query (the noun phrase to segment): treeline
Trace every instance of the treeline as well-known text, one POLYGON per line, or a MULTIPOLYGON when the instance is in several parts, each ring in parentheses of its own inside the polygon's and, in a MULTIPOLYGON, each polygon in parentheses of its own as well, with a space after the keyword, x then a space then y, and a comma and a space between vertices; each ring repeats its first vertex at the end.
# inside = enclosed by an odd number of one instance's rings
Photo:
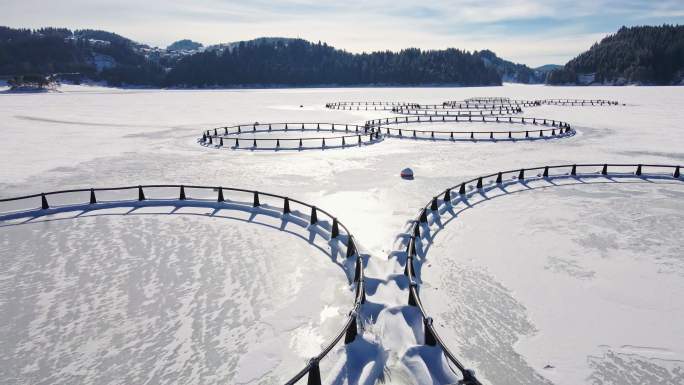
POLYGON ((465 51, 454 49, 435 51, 424 51, 417 49, 407 49, 400 52, 381 52, 354 54, 319 43, 315 44, 301 39, 259 39, 252 41, 213 47, 204 51, 184 56, 139 44, 119 35, 104 31, 49 28, 35 30, 0 27, 0 76, 11 76, 28 74, 79 73, 86 79, 106 81, 110 85, 137 85, 177 87, 199 87, 257 85, 314 85, 325 84, 358 85, 380 84, 393 85, 454 84, 468 86, 501 84, 501 77, 494 68, 488 68, 478 56, 465 51))
POLYGON ((98 81, 102 80, 113 85, 131 84, 150 85, 162 85, 164 78, 164 71, 161 65, 148 59, 140 50, 146 46, 139 45, 128 39, 109 32, 93 30, 81 30, 71 31, 67 29, 47 28, 34 30, 0 27, 0 76, 12 76, 30 74, 79 73, 85 78, 98 81), (102 57, 110 58, 117 64, 108 67, 98 68, 98 62, 102 57))
POLYGON ((455 49, 435 51, 422 51, 418 49, 406 49, 399 52, 381 52, 353 54, 319 43, 315 44, 299 39, 284 39, 267 43, 243 42, 231 48, 220 51, 207 51, 182 58, 167 75, 167 85, 198 87, 267 84, 295 85, 336 84, 344 85, 367 84, 386 84, 409 85, 427 84, 494 85, 501 84, 501 78, 494 69, 487 68, 478 57, 470 53, 455 49))
POLYGON ((622 27, 616 34, 608 36, 566 64, 563 68, 550 72, 547 78, 547 84, 605 83, 610 84, 654 84, 658 85, 679 84, 684 80, 684 26, 663 25, 655 26, 622 27))

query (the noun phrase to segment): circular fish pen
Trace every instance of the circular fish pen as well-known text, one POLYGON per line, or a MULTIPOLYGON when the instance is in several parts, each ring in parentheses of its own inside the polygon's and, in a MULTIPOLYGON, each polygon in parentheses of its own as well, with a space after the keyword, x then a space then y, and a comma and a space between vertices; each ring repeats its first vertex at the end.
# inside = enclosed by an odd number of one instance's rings
POLYGON ((10 198, 0 199, 0 227, 15 227, 42 221, 55 221, 100 215, 122 215, 131 216, 138 212, 142 215, 159 214, 161 208, 168 208, 164 215, 182 215, 183 210, 191 210, 186 214, 212 218, 249 218, 243 223, 253 223, 287 232, 307 241, 313 247, 323 251, 344 270, 354 297, 353 303, 343 322, 335 328, 336 334, 321 344, 323 349, 287 382, 292 383, 307 375, 310 381, 320 380, 319 361, 323 360, 343 339, 345 345, 353 342, 358 334, 357 323, 357 312, 365 300, 364 271, 364 261, 358 250, 353 236, 345 225, 340 222, 337 217, 320 208, 302 201, 281 195, 252 190, 217 186, 175 185, 170 184, 78 189, 46 192, 10 198))
POLYGON ((381 134, 388 138, 443 141, 470 141, 474 142, 481 141, 494 142, 498 141, 539 140, 571 137, 577 133, 568 123, 551 119, 518 117, 464 116, 441 116, 435 117, 407 116, 372 120, 366 122, 367 126, 379 128, 381 134), (433 129, 417 129, 413 127, 394 127, 400 125, 423 125, 427 126, 434 125, 466 125, 468 124, 477 124, 482 127, 486 125, 501 125, 495 129, 461 130, 433 129), (513 130, 510 125, 516 126, 513 130))
POLYGON ((480 384, 473 372, 466 368, 440 335, 434 321, 420 297, 421 272, 423 265, 428 262, 427 256, 437 234, 451 221, 459 218, 462 211, 473 208, 498 196, 507 196, 518 191, 528 191, 535 188, 549 188, 563 185, 563 180, 581 185, 593 180, 599 180, 595 183, 631 183, 635 180, 642 183, 653 184, 682 181, 681 166, 677 165, 645 164, 565 164, 503 171, 471 179, 446 189, 429 200, 420 210, 415 218, 408 222, 408 228, 398 237, 400 249, 391 255, 400 266, 409 283, 407 289, 407 306, 417 308, 420 314, 420 324, 411 325, 414 330, 423 328, 423 345, 440 347, 449 362, 457 368, 463 378, 462 384, 480 384))
POLYGON ((198 141, 203 146, 215 148, 225 148, 235 150, 261 150, 272 151, 287 150, 292 151, 333 149, 338 148, 351 148, 374 144, 382 140, 379 129, 372 127, 349 124, 331 123, 257 123, 246 125, 227 126, 206 130, 198 141))

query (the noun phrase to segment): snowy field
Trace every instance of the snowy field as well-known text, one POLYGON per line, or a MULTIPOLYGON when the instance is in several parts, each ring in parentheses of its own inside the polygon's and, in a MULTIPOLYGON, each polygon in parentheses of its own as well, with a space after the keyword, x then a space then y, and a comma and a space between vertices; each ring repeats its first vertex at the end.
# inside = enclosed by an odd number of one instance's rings
MULTIPOLYGON (((381 380, 395 384, 438 384, 458 378, 439 374, 440 354, 415 354, 423 338, 412 331, 402 266, 388 256, 398 247, 396 238, 433 195, 464 180, 501 170, 569 163, 635 163, 684 164, 684 90, 680 87, 555 87, 510 85, 488 88, 372 88, 179 91, 133 90, 64 86, 58 94, 0 94, 0 198, 64 189, 163 183, 241 187, 289 196, 318 206, 336 215, 351 230, 367 260, 367 301, 362 310, 361 339, 345 347, 341 342, 320 365, 324 383, 371 384, 381 380), (519 99, 576 98, 617 100, 627 105, 598 107, 544 106, 524 109, 522 116, 568 121, 578 133, 570 137, 528 142, 452 142, 387 138, 376 144, 345 149, 275 152, 206 148, 196 142, 206 128, 255 122, 327 122, 361 124, 368 119, 393 116, 391 112, 325 110, 326 102, 359 100, 434 103, 477 96, 503 96, 519 99), (405 167, 414 168, 415 180, 401 180, 397 174, 405 167)), ((287 381, 336 334, 353 302, 348 273, 330 259, 326 244, 309 240, 306 235, 239 216, 209 217, 202 212, 166 212, 160 209, 41 219, 0 227, 0 376, 6 384, 131 384, 269 384, 287 381)), ((450 349, 487 384, 684 384, 684 182, 649 182, 637 179, 628 183, 587 183, 533 189, 486 201, 463 212, 436 235, 421 269, 421 298, 450 349)), ((461 124, 443 128, 459 130, 497 129, 489 124, 461 124)), ((400 125, 420 129, 442 129, 440 124, 400 125)))

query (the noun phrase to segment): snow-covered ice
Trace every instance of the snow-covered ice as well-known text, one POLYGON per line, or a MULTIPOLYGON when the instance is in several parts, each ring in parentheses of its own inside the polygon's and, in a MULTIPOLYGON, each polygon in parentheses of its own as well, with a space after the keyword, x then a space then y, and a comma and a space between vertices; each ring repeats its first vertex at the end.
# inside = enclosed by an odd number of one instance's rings
MULTIPOLYGON (((345 348, 341 343, 320 365, 324 383, 374 383, 380 376, 389 383, 430 384, 453 380, 441 365, 439 351, 421 348, 421 331, 398 327, 418 315, 406 305, 406 288, 400 277, 403 268, 388 256, 396 247, 396 239, 422 206, 443 189, 472 177, 507 169, 569 163, 684 163, 684 89, 676 87, 555 87, 510 85, 478 88, 370 88, 242 90, 127 90, 63 85, 60 93, 0 94, 0 198, 60 189, 163 183, 233 186, 287 195, 326 209, 348 226, 367 258, 368 296, 361 339, 345 348), (343 100, 376 100, 436 103, 476 96, 504 96, 517 99, 576 98, 617 100, 627 105, 598 107, 544 106, 524 109, 524 116, 568 121, 577 131, 575 136, 535 142, 440 142, 386 139, 376 145, 321 151, 272 152, 216 150, 197 145, 203 129, 250 122, 332 122, 361 124, 368 119, 393 116, 390 111, 325 110, 325 103, 343 100), (416 172, 414 180, 401 180, 397 171, 409 166, 416 172)), ((242 220, 179 213, 159 215, 155 211, 89 215, 0 227, 0 376, 5 383, 278 383, 293 375, 334 336, 354 302, 347 276, 325 253, 293 234, 242 220)), ((485 384, 557 383, 682 384, 684 369, 684 270, 682 228, 684 183, 629 183, 599 183, 553 187, 497 198, 465 211, 438 233, 422 265, 421 296, 442 337, 485 384)))

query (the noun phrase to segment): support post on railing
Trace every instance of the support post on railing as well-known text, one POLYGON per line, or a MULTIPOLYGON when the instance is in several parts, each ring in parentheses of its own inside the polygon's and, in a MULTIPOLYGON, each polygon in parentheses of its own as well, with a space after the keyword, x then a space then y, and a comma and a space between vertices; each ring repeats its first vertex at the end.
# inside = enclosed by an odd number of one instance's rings
POLYGON ((460 187, 459 190, 459 196, 460 194, 462 196, 466 194, 466 187, 465 182, 463 182, 460 187))
POLYGON ((466 369, 461 372, 463 377, 463 378, 459 383, 459 384, 464 385, 480 385, 480 383, 476 378, 473 370, 471 369, 466 369))
POLYGON ((235 140, 235 147, 238 148, 239 146, 239 140, 237 137, 235 140))
POLYGON ((573 164, 571 171, 570 175, 571 174, 573 176, 577 175, 577 166, 573 164))
POLYGON ((280 148, 280 143, 279 139, 277 139, 276 144, 276 148, 280 148))
POLYGON ((529 138, 529 131, 525 131, 525 138, 529 138))
POLYGON ((49 208, 49 205, 45 194, 43 193, 41 193, 41 208, 44 210, 49 208))
POLYGON ((285 197, 284 199, 283 214, 289 214, 291 213, 289 201, 289 198, 285 197))
POLYGON ((90 204, 96 204, 97 202, 94 189, 92 187, 90 190, 90 204))
POLYGON ((212 137, 210 136, 208 137, 209 141, 209 145, 210 144, 214 143, 212 141, 212 137))
POLYGON ((222 187, 218 187, 218 195, 217 202, 223 202, 225 201, 223 193, 223 191, 222 187))
POLYGON ((443 199, 444 203, 447 204, 451 203, 451 189, 447 189, 444 194, 443 199))
POLYGON ((637 167, 635 174, 638 176, 641 176, 642 174, 642 166, 640 163, 637 167))
POLYGON ((525 178, 525 176, 524 169, 520 169, 518 176, 518 180, 524 180, 525 178))
POLYGON ((255 137, 253 140, 253 147, 256 148, 257 146, 257 140, 255 137))
POLYGON ((483 182, 482 177, 479 177, 477 181, 476 188, 478 189, 482 189, 483 185, 483 182))
POLYGON ((416 297, 415 292, 417 289, 417 283, 415 282, 411 282, 409 288, 409 292, 408 305, 413 306, 417 306, 418 302, 416 297))
POLYGON ((256 190, 253 195, 253 207, 258 207, 260 206, 259 195, 259 194, 256 190))
POLYGON ((186 197, 184 187, 182 184, 180 187, 179 200, 186 200, 186 197))
POLYGON ((543 173, 543 177, 546 178, 548 178, 549 174, 549 167, 547 166, 545 166, 543 173))
POLYGON ((312 206, 311 210, 310 221, 310 225, 314 225, 315 224, 318 222, 317 215, 317 211, 315 206, 312 206))
POLYGON ((502 173, 500 172, 498 172, 496 180, 496 184, 502 184, 502 173))
POLYGON ((345 339, 344 344, 348 344, 354 341, 358 333, 357 328, 357 315, 355 311, 350 312, 351 321, 346 331, 345 335, 345 339))
POLYGON ((422 209, 419 219, 420 223, 426 223, 428 222, 427 217, 427 213, 425 209, 422 209))
POLYGON ((299 149, 301 149, 303 145, 302 140, 300 137, 299 142, 299 149))
POLYGON ((348 258, 352 256, 356 253, 355 246, 353 239, 351 236, 349 236, 347 242, 346 249, 347 247, 346 257, 348 258))
POLYGON ((319 363, 317 358, 311 358, 309 365, 309 370, 307 380, 307 385, 321 385, 321 377, 320 372, 319 363))
POLYGON ((140 201, 144 201, 145 199, 145 197, 142 186, 138 186, 138 200, 140 201))
POLYGON ((431 203, 430 210, 432 211, 436 211, 438 210, 438 206, 437 197, 433 197, 433 199, 431 203))
POLYGON ((337 218, 333 218, 333 220, 331 232, 331 238, 336 238, 339 234, 339 227, 337 218))
POLYGON ((673 174, 673 178, 677 178, 676 179, 680 178, 680 166, 677 166, 675 169, 675 170, 673 174))
POLYGON ((607 175, 608 173, 607 164, 604 164, 602 169, 601 172, 602 175, 607 175))
POLYGON ((223 137, 221 137, 220 140, 220 147, 223 147, 224 146, 223 137))
POLYGON ((424 343, 429 346, 435 346, 437 342, 432 330, 433 319, 430 317, 428 317, 424 319, 424 331, 425 339, 424 343))
POLYGON ((359 282, 361 276, 362 262, 361 257, 357 257, 355 264, 355 271, 354 278, 354 282, 359 282))

